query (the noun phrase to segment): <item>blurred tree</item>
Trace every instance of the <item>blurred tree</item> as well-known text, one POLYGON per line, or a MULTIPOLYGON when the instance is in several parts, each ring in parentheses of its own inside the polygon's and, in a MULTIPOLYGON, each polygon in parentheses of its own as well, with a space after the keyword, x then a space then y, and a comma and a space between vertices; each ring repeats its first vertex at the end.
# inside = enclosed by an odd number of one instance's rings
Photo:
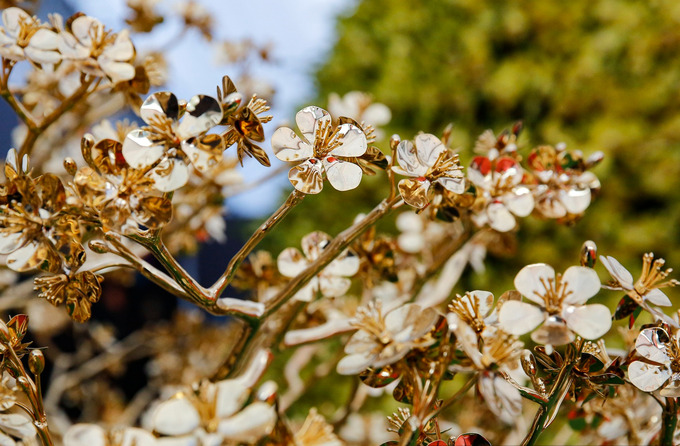
MULTIPOLYGON (((487 127, 497 132, 522 119, 526 130, 521 140, 525 157, 530 145, 562 142, 587 154, 602 149, 606 160, 594 171, 603 182, 602 192, 580 222, 570 229, 532 218, 524 219, 520 233, 521 254, 505 277, 510 279, 524 262, 548 261, 560 266, 575 263, 581 242, 591 237, 603 253, 617 256, 634 271, 640 271, 640 254, 649 249, 667 258, 671 265, 680 265, 678 246, 680 155, 680 3, 674 0, 639 1, 631 0, 576 0, 569 2, 470 0, 431 0, 425 1, 373 0, 361 2, 352 15, 339 20, 339 38, 327 62, 318 69, 318 104, 322 104, 331 92, 368 91, 392 109, 393 118, 388 131, 399 133, 402 138, 411 138, 419 131, 440 133, 448 122, 454 123, 453 146, 464 148, 462 158, 468 163, 475 138, 487 127)), ((350 217, 345 206, 338 206, 338 200, 349 203, 355 197, 324 191, 321 197, 308 197, 306 207, 295 212, 301 237, 307 221, 331 221, 341 229, 350 217)), ((372 196, 364 183, 355 194, 372 196)), ((484 276, 464 285, 481 285, 484 276)), ((386 140, 379 147, 387 151, 386 140)))

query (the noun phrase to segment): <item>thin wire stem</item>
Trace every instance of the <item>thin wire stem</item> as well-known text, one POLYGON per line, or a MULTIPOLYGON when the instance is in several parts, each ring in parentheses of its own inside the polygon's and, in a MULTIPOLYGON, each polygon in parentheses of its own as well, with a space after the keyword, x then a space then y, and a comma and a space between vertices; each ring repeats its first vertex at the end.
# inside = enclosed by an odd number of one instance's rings
POLYGON ((234 256, 230 261, 225 271, 213 285, 208 290, 209 294, 214 298, 219 297, 232 280, 240 265, 265 236, 270 231, 287 216, 289 212, 304 199, 305 195, 297 190, 293 190, 287 199, 253 234, 238 252, 234 256))

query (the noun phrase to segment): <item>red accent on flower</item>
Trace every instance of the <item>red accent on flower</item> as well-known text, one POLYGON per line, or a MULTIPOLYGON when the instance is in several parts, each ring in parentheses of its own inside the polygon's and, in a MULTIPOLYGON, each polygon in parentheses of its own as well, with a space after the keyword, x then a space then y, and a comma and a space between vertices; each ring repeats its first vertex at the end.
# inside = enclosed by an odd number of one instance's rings
POLYGON ((513 168, 517 165, 517 161, 515 159, 507 157, 503 157, 496 160, 496 165, 495 170, 498 172, 503 172, 511 168, 513 168))
POLYGON ((126 166, 127 164, 127 162, 124 157, 122 153, 122 151, 116 151, 115 154, 115 164, 120 167, 126 166))
POLYGON ((422 182, 426 181, 426 178, 423 176, 419 176, 421 177, 417 177, 416 180, 420 182, 422 182))
POLYGON ((479 171, 482 175, 486 176, 491 170, 491 161, 486 157, 481 156, 477 156, 473 158, 470 168, 479 171))
POLYGON ((329 162, 332 163, 337 161, 337 158, 336 158, 332 156, 329 156, 325 159, 329 162))
POLYGON ((314 158, 310 158, 309 161, 312 164, 316 164, 317 162, 318 161, 314 158))

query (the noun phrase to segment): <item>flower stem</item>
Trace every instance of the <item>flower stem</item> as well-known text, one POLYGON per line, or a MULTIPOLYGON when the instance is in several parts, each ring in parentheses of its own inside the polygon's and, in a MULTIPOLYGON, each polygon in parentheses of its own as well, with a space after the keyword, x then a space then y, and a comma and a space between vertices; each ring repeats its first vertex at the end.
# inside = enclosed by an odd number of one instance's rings
MULTIPOLYGON (((94 80, 83 74, 81 77, 81 83, 74 93, 63 101, 60 105, 41 120, 39 124, 33 122, 31 126, 28 121, 24 120, 27 126, 27 133, 20 149, 19 156, 30 155, 39 136, 51 125, 65 113, 75 106, 77 102, 84 98, 88 94, 88 90, 94 80)), ((97 85, 101 79, 96 81, 97 85)))
POLYGON ((548 395, 548 401, 544 403, 539 403, 540 407, 536 414, 530 429, 521 446, 530 446, 534 445, 543 431, 551 421, 551 416, 558 410, 566 391, 571 382, 571 372, 579 358, 565 361, 552 386, 548 395))
POLYGON ((677 423, 678 406, 675 398, 669 398, 665 398, 666 403, 662 413, 662 423, 660 435, 660 446, 672 446, 675 431, 677 423))
MULTIPOLYGON (((11 345, 5 345, 7 354, 9 353, 11 364, 17 383, 29 400, 32 409, 29 412, 33 418, 33 424, 36 429, 41 440, 44 446, 52 446, 53 444, 48 428, 47 420, 40 391, 40 384, 37 385, 30 377, 26 371, 20 359, 11 345)), ((39 374, 35 379, 39 379, 39 374)))
POLYGON ((253 234, 243 246, 230 261, 225 271, 215 283, 208 290, 209 294, 215 298, 219 297, 232 280, 240 265, 271 229, 272 229, 298 204, 304 199, 305 195, 301 192, 294 190, 287 199, 253 234))
POLYGON ((372 226, 379 220, 388 214, 394 209, 396 204, 401 201, 401 197, 396 197, 391 200, 384 200, 362 219, 339 234, 325 247, 317 259, 313 262, 304 270, 294 278, 275 296, 271 300, 268 304, 263 317, 267 318, 291 298, 318 273, 332 261, 357 238, 372 226))

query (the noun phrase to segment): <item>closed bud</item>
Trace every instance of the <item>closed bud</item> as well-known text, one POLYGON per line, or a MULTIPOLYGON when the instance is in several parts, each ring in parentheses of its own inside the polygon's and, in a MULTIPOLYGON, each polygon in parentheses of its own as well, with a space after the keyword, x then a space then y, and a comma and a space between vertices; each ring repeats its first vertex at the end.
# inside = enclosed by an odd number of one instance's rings
POLYGON ((524 371, 529 377, 534 377, 537 373, 537 364, 534 355, 528 350, 523 350, 521 358, 521 364, 524 371))
POLYGON ((45 361, 44 356, 41 350, 31 350, 28 361, 29 368, 34 375, 39 375, 43 372, 45 365, 45 361))
POLYGON ((390 141, 390 147, 392 151, 396 151, 398 145, 401 141, 399 135, 395 134, 391 136, 390 141))
POLYGON ((593 268, 596 262, 597 254, 597 249, 596 245, 593 241, 587 240, 589 241, 584 242, 581 249, 580 260, 580 264, 586 267, 593 268))
POLYGON ((105 254, 111 252, 109 247, 104 241, 98 240, 92 240, 88 242, 88 247, 98 254, 105 254))
POLYGON ((63 165, 65 169, 69 175, 74 175, 77 171, 77 165, 75 161, 70 157, 68 157, 64 159, 63 165))

